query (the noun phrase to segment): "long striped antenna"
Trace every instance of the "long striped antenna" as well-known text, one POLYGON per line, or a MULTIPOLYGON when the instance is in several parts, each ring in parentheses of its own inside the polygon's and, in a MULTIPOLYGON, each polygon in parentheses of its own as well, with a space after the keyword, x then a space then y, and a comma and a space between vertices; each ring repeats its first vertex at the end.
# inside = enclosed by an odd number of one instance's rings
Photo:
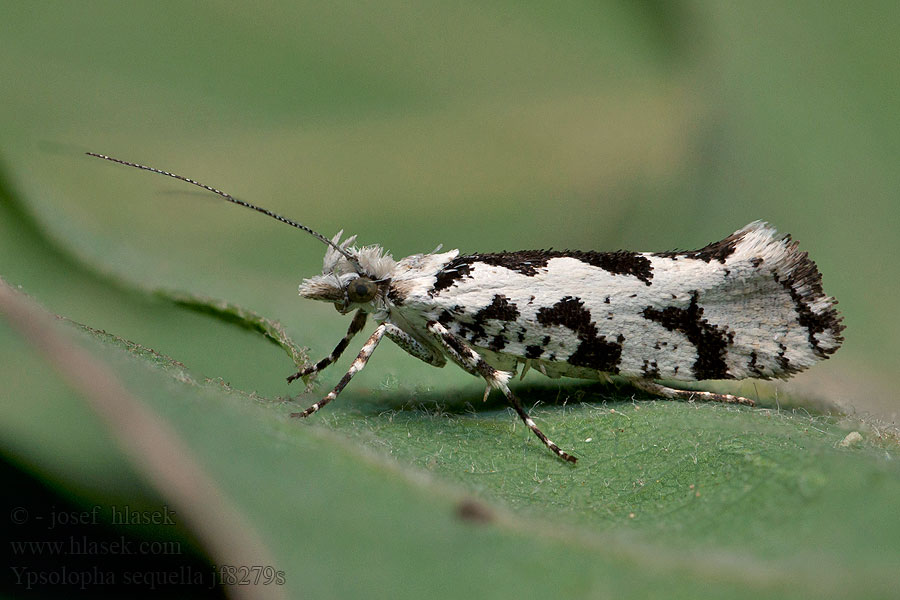
POLYGON ((225 192, 187 177, 152 167, 92 152, 86 152, 87 155, 124 165, 177 179, 206 190, 216 194, 230 202, 256 211, 289 225, 307 232, 326 244, 332 247, 348 260, 358 274, 363 274, 364 272, 356 257, 341 246, 319 233, 304 225, 275 213, 269 210, 238 199, 225 192))

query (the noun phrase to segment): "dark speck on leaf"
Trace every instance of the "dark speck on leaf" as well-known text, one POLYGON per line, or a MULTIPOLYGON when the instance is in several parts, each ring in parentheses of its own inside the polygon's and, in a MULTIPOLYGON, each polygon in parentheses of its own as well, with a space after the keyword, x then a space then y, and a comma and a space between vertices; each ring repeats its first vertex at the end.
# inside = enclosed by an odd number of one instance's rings
POLYGON ((492 511, 485 504, 473 499, 467 498, 458 502, 456 506, 456 516, 462 520, 481 524, 493 521, 495 517, 492 511))

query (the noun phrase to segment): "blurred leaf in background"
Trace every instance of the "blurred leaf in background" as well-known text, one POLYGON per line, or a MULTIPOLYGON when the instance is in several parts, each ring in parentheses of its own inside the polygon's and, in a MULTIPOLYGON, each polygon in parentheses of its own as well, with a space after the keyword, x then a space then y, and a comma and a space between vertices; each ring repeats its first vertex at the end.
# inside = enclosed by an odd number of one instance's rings
MULTIPOLYGON (((459 582, 492 594, 692 596, 714 584, 722 595, 879 596, 896 587, 897 531, 890 526, 898 481, 895 439, 878 424, 895 420, 900 401, 893 390, 900 326, 893 316, 898 290, 900 147, 898 5, 888 2, 823 7, 820 3, 613 2, 595 3, 256 3, 0 3, 0 140, 0 276, 52 312, 114 335, 81 342, 179 435, 256 529, 288 574, 288 595, 351 596, 410 583, 406 594, 459 595, 459 582), (661 250, 699 247, 761 217, 792 234, 816 261, 847 323, 846 344, 831 360, 788 383, 760 388, 762 394, 811 408, 817 399, 875 417, 860 421, 668 403, 631 403, 616 389, 528 378, 521 390, 546 428, 582 454, 575 472, 541 454, 498 403, 481 406, 478 382, 456 369, 433 370, 388 345, 317 422, 300 425, 288 420, 292 360, 258 334, 189 310, 152 292, 162 289, 220 300, 275 321, 315 357, 329 351, 348 325, 331 308, 297 299, 296 284, 321 268, 322 247, 306 236, 174 182, 84 157, 88 149, 180 172, 331 234, 342 228, 402 256, 443 246, 469 252, 540 248, 661 250), (454 501, 472 493, 498 518, 482 529, 454 517, 454 501), (863 432, 862 445, 839 445, 851 428, 863 432), (587 534, 553 537, 561 523, 587 534)), ((23 340, 2 330, 3 454, 16 471, 83 505, 166 501, 169 491, 147 485, 97 419, 23 340)), ((322 375, 319 393, 341 377, 340 365, 322 375)))

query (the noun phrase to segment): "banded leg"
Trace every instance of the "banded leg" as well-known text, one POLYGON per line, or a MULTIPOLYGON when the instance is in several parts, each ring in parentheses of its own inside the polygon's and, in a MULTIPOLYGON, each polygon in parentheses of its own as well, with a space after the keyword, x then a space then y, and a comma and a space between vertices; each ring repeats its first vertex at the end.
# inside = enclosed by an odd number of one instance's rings
POLYGON ((751 399, 739 396, 702 391, 681 390, 670 388, 646 379, 635 379, 630 382, 635 387, 651 394, 667 398, 674 399, 693 400, 697 399, 727 403, 734 403, 749 406, 755 406, 755 402, 751 399))
POLYGON ((372 353, 382 338, 385 333, 386 325, 382 324, 377 328, 364 345, 349 369, 331 392, 322 399, 303 411, 298 413, 291 413, 290 417, 295 417, 304 418, 312 414, 336 398, 353 377, 357 373, 364 368, 372 353))
POLYGON ((510 373, 498 370, 489 365, 483 358, 464 341, 446 329, 443 325, 436 321, 430 321, 427 328, 436 336, 453 360, 465 370, 474 375, 483 377, 490 386, 501 390, 509 403, 525 424, 541 441, 545 445, 559 457, 571 463, 577 463, 577 458, 563 451, 540 430, 524 409, 519 399, 512 393, 507 384, 510 377, 510 373))
POLYGON ((352 339, 365 325, 367 318, 367 313, 360 310, 355 314, 345 335, 330 354, 313 365, 307 366, 287 378, 287 382, 290 383, 299 378, 314 374, 322 370, 337 360, 342 354, 352 339))
POLYGON ((419 359, 433 366, 441 367, 446 364, 446 360, 444 356, 438 352, 424 345, 416 339, 392 323, 385 323, 386 326, 385 335, 406 352, 419 359))

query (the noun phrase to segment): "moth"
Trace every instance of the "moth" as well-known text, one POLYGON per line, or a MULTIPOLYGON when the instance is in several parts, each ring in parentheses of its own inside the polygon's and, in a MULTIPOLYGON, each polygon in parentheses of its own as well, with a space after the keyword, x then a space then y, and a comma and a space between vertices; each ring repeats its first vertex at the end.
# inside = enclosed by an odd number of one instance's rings
POLYGON ((574 464, 578 458, 560 448, 539 429, 509 386, 510 378, 532 368, 546 376, 604 379, 609 375, 623 376, 639 389, 666 398, 708 400, 753 406, 753 400, 728 394, 682 390, 658 382, 789 377, 832 355, 841 346, 843 326, 833 298, 825 295, 819 270, 793 240, 762 221, 753 222, 727 237, 697 250, 647 253, 537 250, 463 255, 457 250, 416 254, 397 260, 379 245, 355 246, 356 236, 328 238, 306 226, 181 175, 100 154, 88 155, 184 181, 309 233, 327 246, 321 273, 301 281, 300 297, 332 303, 340 314, 354 313, 346 334, 328 356, 288 377, 288 382, 318 373, 336 361, 372 316, 377 325, 340 381, 324 398, 292 416, 306 418, 334 400, 364 366, 385 336, 411 355, 438 368, 449 360, 486 383, 485 400, 492 389, 498 389, 528 428, 558 457, 574 464))

